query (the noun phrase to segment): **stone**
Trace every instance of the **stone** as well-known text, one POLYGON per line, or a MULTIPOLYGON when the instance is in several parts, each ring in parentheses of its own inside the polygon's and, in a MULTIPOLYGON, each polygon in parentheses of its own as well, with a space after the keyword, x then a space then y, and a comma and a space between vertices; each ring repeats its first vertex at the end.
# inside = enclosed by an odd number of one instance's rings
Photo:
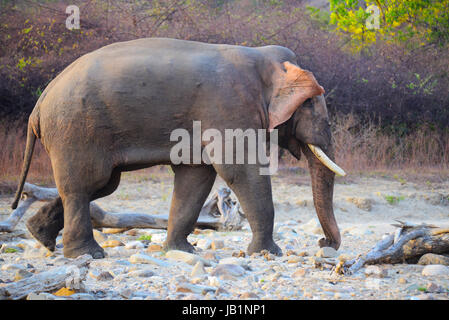
POLYGON ((346 201, 350 203, 352 203, 358 208, 367 211, 371 211, 372 207, 373 201, 374 200, 366 198, 348 197, 350 198, 346 198, 346 201))
POLYGON ((316 257, 325 258, 334 258, 338 256, 338 253, 334 248, 330 247, 323 247, 322 249, 321 247, 315 255, 316 257))
POLYGON ((126 230, 125 234, 131 236, 137 236, 138 234, 138 230, 136 229, 131 229, 127 231, 126 230))
POLYGON ((76 293, 70 296, 69 297, 70 300, 95 300, 95 297, 93 295, 86 293, 76 293))
POLYGON ((113 248, 121 246, 125 246, 124 245, 121 241, 117 240, 107 240, 101 244, 101 247, 104 248, 113 248))
POLYGON ((132 241, 127 243, 126 242, 125 249, 142 249, 146 246, 140 241, 132 241))
POLYGON ((141 270, 136 270, 129 273, 129 277, 130 276, 134 278, 135 277, 148 278, 153 276, 154 274, 155 273, 151 270, 147 269, 143 269, 141 270))
POLYGON ((207 249, 211 248, 211 243, 213 242, 209 239, 202 238, 204 239, 198 239, 196 246, 197 247, 203 250, 207 250, 207 249))
POLYGON ((57 297, 51 294, 43 292, 41 293, 35 293, 33 292, 29 294, 28 295, 26 299, 29 300, 56 300, 57 297))
POLYGON ((323 231, 319 222, 318 219, 314 218, 313 218, 306 223, 300 226, 303 230, 309 233, 320 235, 324 234, 323 233, 323 231))
POLYGON ((154 258, 144 254, 134 254, 129 258, 129 262, 136 264, 138 263, 145 264, 151 264, 163 267, 167 267, 171 266, 171 264, 162 260, 154 258))
POLYGON ((179 261, 186 263, 190 265, 195 265, 198 261, 202 261, 205 266, 211 266, 210 262, 206 260, 195 254, 190 253, 178 250, 171 250, 167 252, 166 251, 165 257, 170 260, 179 261))
POLYGON ((134 291, 133 290, 129 288, 126 288, 122 290, 121 289, 120 294, 121 296, 126 299, 131 299, 133 296, 134 291))
POLYGON ((303 268, 301 268, 297 270, 290 276, 293 278, 301 278, 305 276, 307 272, 307 270, 303 268))
POLYGON ((17 270, 14 277, 14 281, 18 281, 29 277, 33 276, 33 273, 29 272, 25 270, 20 269, 18 270, 17 270))
POLYGON ((146 251, 149 252, 159 252, 163 251, 163 247, 161 245, 155 244, 150 244, 147 249, 146 251))
POLYGON ((4 264, 3 266, 2 264, 1 270, 5 271, 18 270, 25 270, 26 268, 25 266, 18 264, 4 264))
POLYGON ((129 228, 102 228, 102 232, 108 234, 113 234, 122 233, 129 230, 127 229, 129 228))
POLYGON ((422 271, 422 275, 427 276, 449 276, 449 267, 444 265, 426 265, 422 271))
POLYGON ((418 262, 419 265, 442 265, 449 266, 449 257, 444 256, 431 253, 427 253, 422 256, 421 257, 418 262))
POLYGON ((215 287, 206 286, 200 285, 196 285, 188 283, 181 283, 183 284, 179 284, 176 288, 176 292, 180 292, 193 293, 200 294, 204 295, 209 292, 214 292, 218 289, 215 287))
POLYGON ((246 268, 248 264, 248 262, 246 259, 234 257, 230 257, 222 259, 219 262, 219 264, 229 264, 238 265, 244 268, 246 268))
POLYGON ((210 276, 208 277, 209 285, 212 286, 219 287, 221 286, 221 282, 219 278, 214 276, 210 276))
POLYGON ((94 238, 98 243, 102 243, 106 241, 108 238, 108 236, 99 231, 95 229, 93 231, 94 238))
POLYGON ((398 283, 402 284, 406 284, 407 282, 408 281, 404 278, 399 278, 398 281, 398 283))
POLYGON ((431 282, 429 283, 428 283, 426 287, 427 291, 427 292, 432 293, 437 293, 444 292, 444 289, 440 286, 435 283, 431 282))
POLYGON ((387 277, 388 273, 386 269, 383 269, 378 266, 370 265, 365 268, 364 273, 367 276, 371 276, 381 278, 387 277))
POLYGON ((223 276, 227 275, 237 277, 243 276, 245 273, 245 269, 239 265, 237 264, 221 264, 221 263, 218 265, 212 270, 211 275, 214 276, 223 276))
POLYGON ((207 273, 204 268, 204 265, 202 261, 197 261, 197 262, 193 268, 191 273, 191 277, 193 278, 195 277, 199 277, 207 273))
POLYGON ((151 235, 151 240, 153 243, 160 244, 162 245, 166 240, 167 235, 165 234, 167 233, 156 233, 151 235))
POLYGON ((110 272, 106 271, 91 270, 89 273, 89 276, 94 279, 98 281, 106 281, 114 279, 114 277, 110 272))
POLYGON ((246 292, 242 294, 239 297, 239 299, 241 299, 248 300, 246 299, 254 300, 258 300, 261 298, 258 295, 252 292, 246 292))
POLYGON ((218 239, 211 241, 211 248, 212 250, 216 250, 224 248, 224 241, 222 240, 216 240, 218 239))
POLYGON ((235 257, 240 258, 238 257, 244 258, 246 255, 244 251, 243 250, 239 250, 241 251, 235 252, 232 253, 232 257, 235 257))
POLYGON ((25 250, 23 257, 25 259, 34 259, 43 258, 47 257, 47 253, 50 251, 44 247, 43 247, 39 249, 37 249, 33 248, 25 250))

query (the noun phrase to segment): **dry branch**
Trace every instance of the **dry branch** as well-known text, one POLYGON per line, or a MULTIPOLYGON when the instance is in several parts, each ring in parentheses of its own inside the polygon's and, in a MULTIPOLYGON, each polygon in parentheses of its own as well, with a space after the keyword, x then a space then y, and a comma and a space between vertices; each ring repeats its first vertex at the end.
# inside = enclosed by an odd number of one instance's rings
POLYGON ((70 262, 69 264, 36 274, 28 278, 23 279, 0 288, 0 300, 4 299, 13 300, 23 299, 31 293, 51 292, 66 287, 73 289, 80 289, 82 283, 85 279, 87 274, 89 265, 92 259, 91 255, 83 255, 70 262))
POLYGON ((365 265, 374 264, 390 264, 403 263, 409 260, 416 260, 426 253, 434 253, 436 254, 449 253, 449 229, 435 229, 435 226, 423 224, 419 225, 414 225, 409 223, 398 221, 400 224, 395 224, 398 228, 395 234, 385 236, 377 245, 365 255, 361 255, 355 259, 344 262, 343 268, 339 269, 343 274, 353 274, 359 270, 365 265))
MULTIPOLYGON (((227 188, 221 188, 215 192, 211 199, 207 201, 201 211, 195 227, 202 228, 208 228, 218 230, 236 230, 241 228, 244 216, 240 211, 239 203, 231 199, 231 191, 227 188)), ((95 228, 99 228, 103 227, 128 229, 133 228, 143 228, 166 229, 168 224, 168 215, 150 215, 145 213, 127 212, 111 213, 105 211, 95 203, 91 201, 90 208, 90 212, 92 223, 95 228)), ((20 202, 19 206, 11 214, 6 220, 0 223, 0 232, 11 232, 15 227, 28 209, 34 201, 50 201, 59 196, 56 188, 47 188, 25 183, 24 190, 22 196, 25 200, 20 202)))

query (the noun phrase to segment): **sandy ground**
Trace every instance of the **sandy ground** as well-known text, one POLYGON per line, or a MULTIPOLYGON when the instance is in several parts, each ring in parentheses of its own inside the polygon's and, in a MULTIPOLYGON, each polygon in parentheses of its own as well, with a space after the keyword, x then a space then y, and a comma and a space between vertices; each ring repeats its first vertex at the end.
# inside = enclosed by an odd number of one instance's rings
MULTIPOLYGON (((221 232, 206 230, 189 236, 189 241, 197 245, 196 255, 204 259, 205 264, 174 260, 157 249, 165 239, 165 230, 152 230, 136 229, 122 233, 111 234, 98 232, 96 236, 100 243, 109 240, 118 240, 119 245, 106 249, 108 258, 93 261, 81 294, 71 296, 78 299, 327 299, 449 299, 449 274, 429 276, 421 274, 425 266, 409 264, 380 265, 381 276, 365 275, 366 268, 351 276, 338 276, 325 267, 316 267, 312 258, 319 249, 317 242, 322 235, 316 218, 308 175, 285 172, 272 178, 273 193, 276 212, 275 221, 275 239, 285 254, 281 257, 268 257, 258 256, 231 258, 247 247, 252 236, 247 222, 241 231, 221 232), (216 272, 217 266, 224 261, 226 266, 236 264, 238 269, 216 272), (136 254, 142 254, 157 260, 136 262, 136 254), (209 247, 212 241, 223 242, 223 248, 213 249, 209 247), (146 235, 151 235, 151 241, 136 240, 146 235), (295 254, 286 256, 288 250, 293 250, 295 254)), ((335 215, 342 233, 342 244, 338 254, 354 257, 369 250, 387 233, 392 233, 395 229, 391 224, 398 220, 416 223, 423 222, 449 228, 449 181, 431 182, 425 179, 419 182, 410 182, 403 179, 372 177, 364 177, 337 179, 334 196, 335 215)), ((151 214, 168 214, 173 186, 171 173, 156 173, 125 175, 118 190, 110 196, 96 201, 103 209, 114 212, 123 211, 147 212, 151 214)), ((0 253, 0 286, 4 286, 25 276, 35 274, 66 263, 60 247, 52 256, 33 239, 26 229, 23 222, 35 212, 42 203, 35 203, 12 234, 0 234, 0 242, 5 247, 19 248, 15 253, 0 253)), ((6 219, 13 197, 2 197, 0 201, 0 220, 6 219)), ((225 185, 221 180, 217 179, 214 189, 225 185)), ((44 294, 39 298, 54 299, 54 295, 44 294)))

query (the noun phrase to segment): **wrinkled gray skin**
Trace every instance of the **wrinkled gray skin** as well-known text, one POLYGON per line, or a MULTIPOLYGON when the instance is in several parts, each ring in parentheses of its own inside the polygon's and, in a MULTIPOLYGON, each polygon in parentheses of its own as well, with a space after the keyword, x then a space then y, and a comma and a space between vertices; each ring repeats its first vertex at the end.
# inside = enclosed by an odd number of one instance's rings
MULTIPOLYGON (((37 103, 29 119, 27 146, 22 175, 14 207, 16 207, 29 166, 36 137, 40 139, 49 154, 60 198, 43 206, 26 224, 35 238, 51 250, 55 250, 55 238, 63 227, 64 256, 75 257, 87 253, 96 258, 104 258, 104 250, 94 241, 89 211, 89 202, 112 193, 119 184, 121 172, 139 169, 162 164, 170 164, 170 151, 175 142, 170 142, 170 133, 176 128, 184 128, 191 132, 193 120, 201 120, 202 129, 265 129, 269 127, 268 113, 274 94, 276 70, 286 61, 296 64, 295 54, 285 47, 271 46, 255 48, 226 45, 216 45, 177 40, 152 38, 112 44, 81 57, 69 66, 49 84, 37 103)), ((184 165, 171 165, 175 174, 174 192, 170 212, 165 248, 192 251, 194 247, 185 240, 194 225, 218 173, 236 194, 249 221, 253 236, 248 248, 248 254, 266 249, 278 256, 282 252, 272 239, 274 213, 270 177, 259 173, 260 165, 184 165)), ((320 240, 320 246, 340 247, 340 237, 332 206, 334 174, 320 163, 305 144, 310 143, 320 147, 332 158, 333 152, 326 106, 322 95, 306 100, 287 121, 279 126, 279 145, 299 158, 302 150, 309 162, 315 207, 326 237, 320 240)))

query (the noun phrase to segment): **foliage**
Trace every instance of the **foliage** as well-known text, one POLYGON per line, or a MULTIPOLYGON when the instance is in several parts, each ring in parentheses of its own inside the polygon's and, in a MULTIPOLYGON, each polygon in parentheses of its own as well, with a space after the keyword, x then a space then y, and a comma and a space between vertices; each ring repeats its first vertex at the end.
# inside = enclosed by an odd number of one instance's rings
POLYGON ((446 45, 449 41, 449 0, 368 0, 364 1, 350 0, 330 0, 331 16, 331 23, 336 25, 338 30, 343 33, 348 35, 353 49, 360 51, 378 40, 383 40, 389 43, 401 42, 413 47, 431 44, 446 45), (379 28, 371 28, 367 21, 371 21, 374 17, 374 11, 368 9, 373 7, 378 8, 379 18, 379 28))
POLYGON ((151 237, 152 239, 151 235, 142 235, 136 240, 142 240, 151 241, 151 237))

